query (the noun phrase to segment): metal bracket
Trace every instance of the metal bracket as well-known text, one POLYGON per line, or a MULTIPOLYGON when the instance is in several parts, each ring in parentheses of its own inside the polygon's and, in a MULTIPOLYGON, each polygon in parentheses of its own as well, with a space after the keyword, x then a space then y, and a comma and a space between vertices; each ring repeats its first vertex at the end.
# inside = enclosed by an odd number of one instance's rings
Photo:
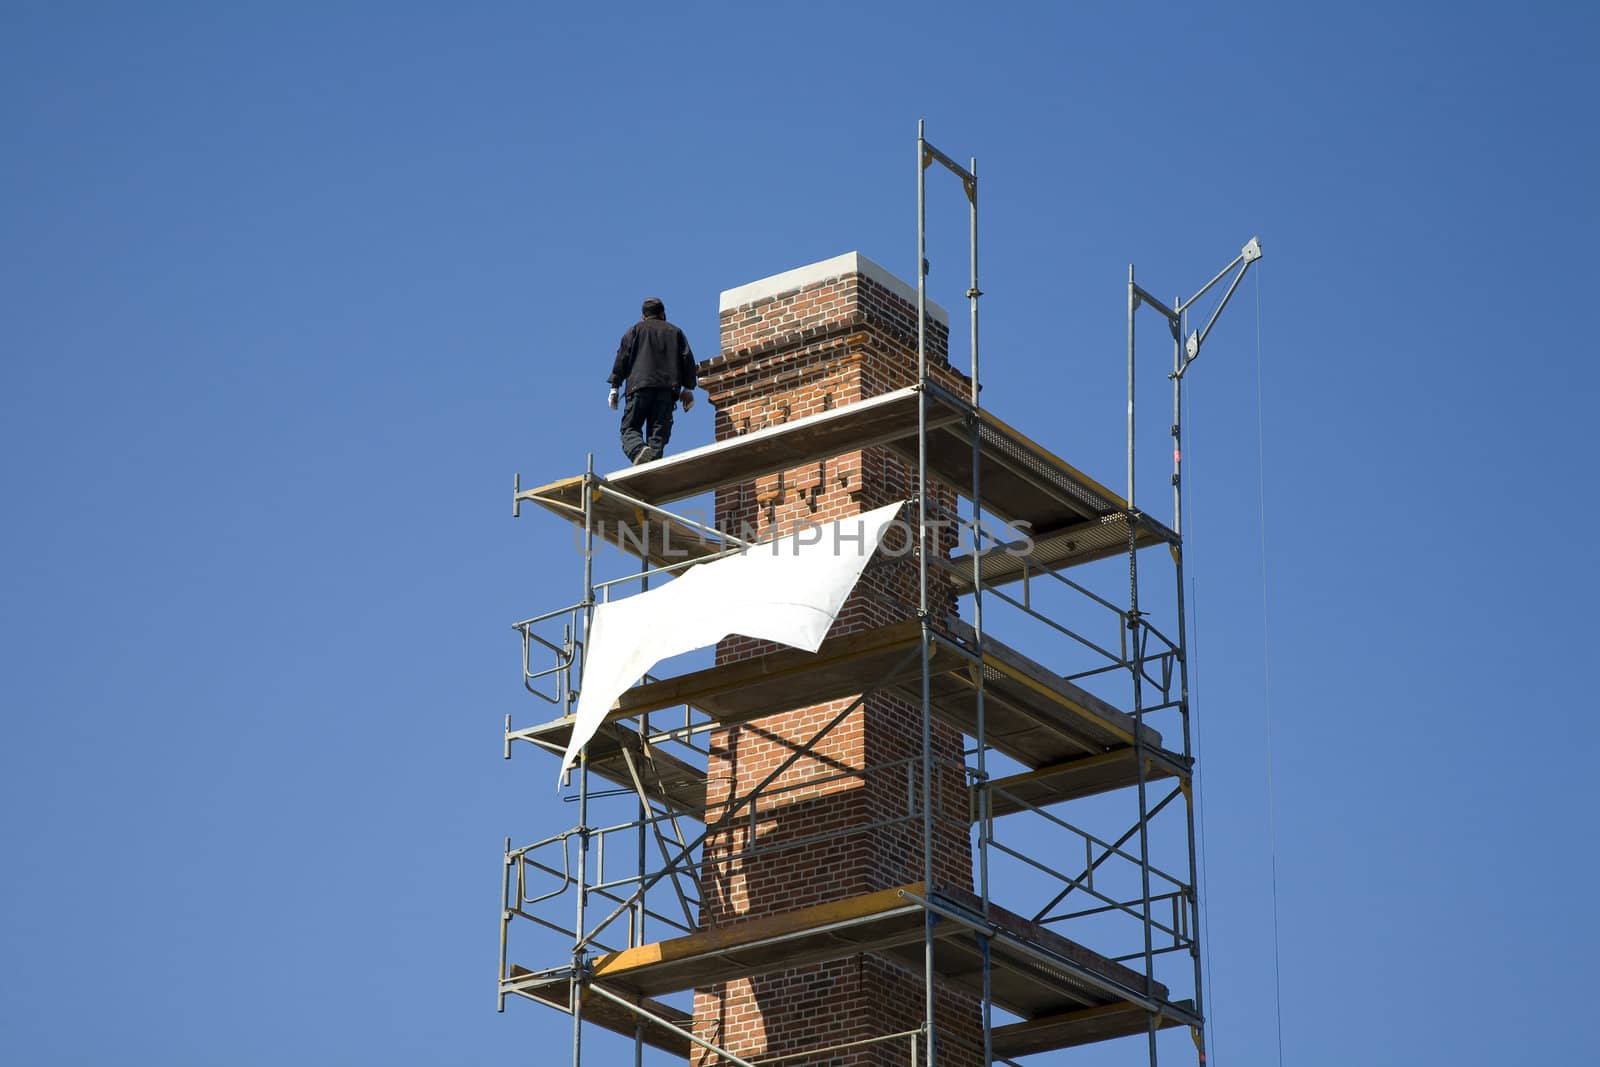
POLYGON ((925 170, 936 160, 958 177, 970 204, 976 207, 977 179, 975 174, 959 164, 953 159, 923 139, 922 165, 925 170))
POLYGON ((1178 311, 1168 307, 1149 292, 1130 280, 1130 290, 1132 297, 1134 310, 1143 305, 1147 305, 1167 319, 1170 328, 1175 334, 1179 326, 1180 319, 1178 311))
POLYGON ((1232 270, 1239 268, 1216 308, 1203 328, 1192 333, 1185 343, 1186 360, 1173 376, 1181 379, 1191 363, 1197 358, 1201 347, 1234 294, 1243 278, 1253 263, 1262 258, 1263 253, 1259 238, 1253 237, 1243 247, 1238 255, 1193 296, 1178 307, 1176 313, 1181 315, 1232 270))

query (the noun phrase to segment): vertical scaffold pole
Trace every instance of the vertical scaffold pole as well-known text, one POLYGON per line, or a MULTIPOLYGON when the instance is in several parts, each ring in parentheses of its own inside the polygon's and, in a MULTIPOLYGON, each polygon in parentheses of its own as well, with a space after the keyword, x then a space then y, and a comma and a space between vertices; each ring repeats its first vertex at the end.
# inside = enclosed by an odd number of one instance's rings
POLYGON ((1138 301, 1135 289, 1135 274, 1134 265, 1130 263, 1128 270, 1127 406, 1127 488, 1126 501, 1130 510, 1135 507, 1135 317, 1138 301))
MULTIPOLYGON (((973 583, 973 627, 977 652, 981 656, 984 650, 982 573, 981 564, 983 548, 981 478, 981 443, 977 421, 980 410, 979 299, 982 295, 979 285, 978 262, 978 194, 976 158, 970 157, 968 178, 963 180, 969 201, 970 280, 967 296, 969 302, 971 363, 970 402, 973 408, 975 424, 972 428, 971 483, 973 583)), ((978 844, 980 911, 986 919, 990 913, 990 895, 988 841, 992 828, 992 805, 986 759, 987 739, 985 673, 979 670, 975 692, 979 839, 978 844)), ((992 1062, 992 965, 989 938, 982 938, 981 1014, 982 1064, 986 1067, 992 1062)))
POLYGON ((1181 400, 1183 343, 1185 315, 1179 310, 1182 298, 1174 300, 1174 309, 1178 315, 1177 323, 1172 326, 1174 341, 1174 366, 1171 378, 1173 385, 1173 419, 1171 429, 1173 449, 1173 471, 1172 478, 1173 512, 1172 530, 1179 536, 1181 545, 1182 526, 1181 487, 1183 441, 1182 436, 1182 404, 1181 400))
POLYGON ((511 854, 511 838, 507 837, 504 842, 502 877, 501 917, 499 939, 499 974, 500 980, 497 1001, 497 1011, 503 1013, 505 1009, 506 998, 504 982, 508 976, 508 946, 509 926, 512 916, 510 900, 511 894, 511 866, 513 862, 511 854))
MULTIPOLYGON (((1178 543, 1173 549, 1176 602, 1180 696, 1180 713, 1183 736, 1183 754, 1189 767, 1188 787, 1185 791, 1189 869, 1190 952, 1194 973, 1193 985, 1196 1016, 1204 1020, 1203 974, 1197 855, 1194 777, 1197 772, 1193 762, 1191 714, 1188 667, 1182 512, 1182 383, 1183 338, 1187 335, 1187 314, 1180 310, 1174 338, 1173 415, 1174 467, 1173 472, 1174 506, 1173 532, 1178 535, 1178 543)), ((1200 1063, 1206 1062, 1203 1026, 1198 1035, 1200 1063)), ((1174 301, 1174 310, 1181 309, 1181 298, 1174 301)))
MULTIPOLYGON (((582 1067, 582 989, 585 960, 584 941, 586 922, 587 886, 587 862, 589 846, 588 809, 588 750, 585 744, 579 755, 579 786, 577 892, 575 938, 570 989, 573 1024, 573 1067, 582 1067)), ((594 455, 588 453, 583 487, 584 531, 583 590, 583 653, 580 671, 580 689, 583 683, 594 611, 593 563, 594 547, 594 455)))
MULTIPOLYGON (((639 822, 636 843, 636 861, 640 887, 639 898, 636 904, 632 945, 641 946, 646 943, 646 921, 645 878, 647 862, 647 824, 652 813, 642 794, 638 801, 639 822)), ((645 1022, 643 1018, 636 1016, 634 1022, 634 1067, 643 1067, 645 1022)), ((650 560, 647 553, 641 560, 641 593, 649 591, 650 560)), ((650 717, 647 711, 642 715, 640 723, 640 736, 642 744, 647 745, 650 732, 650 717)))
MULTIPOLYGON (((1150 875, 1146 757, 1144 748, 1142 683, 1144 642, 1138 592, 1137 534, 1138 526, 1135 491, 1135 317, 1139 299, 1136 292, 1134 266, 1129 264, 1127 377, 1128 395, 1127 424, 1127 517, 1129 585, 1129 606, 1127 624, 1130 640, 1130 659, 1134 724, 1134 756, 1136 761, 1145 983, 1144 992, 1148 998, 1153 995, 1153 937, 1150 892, 1150 875)), ((1157 1063, 1157 1017, 1153 1012, 1149 1018, 1148 1035, 1150 1064, 1157 1063)))
MULTIPOLYGON (((1136 526, 1129 517, 1129 559, 1130 605, 1128 624, 1131 640, 1132 689, 1134 712, 1134 751, 1137 775, 1139 846, 1144 952, 1145 995, 1149 998, 1154 996, 1152 914, 1150 894, 1149 819, 1146 756, 1143 732, 1143 709, 1142 686, 1144 639, 1138 597, 1136 526)), ((1152 1066, 1157 1062, 1156 1029, 1156 1014, 1150 1016, 1149 1039, 1149 1055, 1152 1066)))
MULTIPOLYGON (((979 362, 979 299, 983 294, 979 288, 978 277, 978 191, 975 157, 970 157, 969 162, 971 180, 968 185, 970 245, 970 284, 967 294, 970 312, 971 382, 970 400, 976 410, 980 405, 979 362)), ((976 492, 976 467, 974 473, 974 486, 976 492)))
MULTIPOLYGON (((917 477, 918 613, 920 622, 922 823, 924 892, 932 892, 933 882, 932 742, 929 643, 931 637, 929 615, 927 557, 927 431, 926 272, 926 168, 928 161, 924 122, 919 119, 917 145, 917 300, 918 428, 917 477)), ((929 910, 924 917, 924 955, 926 1050, 927 1067, 937 1066, 937 1037, 935 1027, 935 1007, 933 914, 929 910)))

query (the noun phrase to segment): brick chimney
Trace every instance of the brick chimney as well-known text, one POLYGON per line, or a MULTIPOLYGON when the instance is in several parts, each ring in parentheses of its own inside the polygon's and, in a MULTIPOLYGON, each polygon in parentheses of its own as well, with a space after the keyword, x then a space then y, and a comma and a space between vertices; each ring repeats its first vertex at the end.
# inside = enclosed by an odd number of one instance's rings
MULTIPOLYGON (((893 696, 876 693, 763 793, 753 836, 747 817, 707 840, 701 883, 702 927, 719 927, 923 880, 921 813, 909 807, 908 794, 920 800, 921 708, 893 696), (829 841, 783 846, 833 832, 829 841)), ((721 353, 701 364, 700 375, 715 410, 718 441, 892 391, 916 382, 916 290, 864 256, 850 253, 723 292, 720 310, 721 353)), ((880 957, 866 954, 726 982, 695 991, 694 1030, 698 1036, 744 1058, 763 1058, 916 1028, 925 1018, 923 979, 880 957)), ((717 492, 718 527, 762 534, 798 523, 829 522, 912 496, 915 471, 883 448, 868 448, 717 492)), ((847 699, 775 715, 711 734, 707 820, 716 820, 720 805, 746 794, 851 701, 847 699)), ((972 873, 960 734, 935 722, 935 883, 970 890, 972 873)), ((874 561, 829 635, 835 637, 916 618, 918 572, 908 552, 900 559, 874 561)), ((955 989, 939 991, 940 1063, 959 1067, 980 1062, 979 1008, 955 989)), ((930 373, 939 383, 965 397, 969 381, 947 363, 948 317, 930 304, 928 343, 930 373)), ((817 1060, 838 1067, 905 1067, 907 1042, 897 1040, 817 1060)), ((759 656, 774 646, 746 638, 731 638, 717 648, 719 664, 759 656)), ((955 612, 955 598, 942 572, 930 571, 930 603, 935 621, 955 612)), ((954 517, 955 496, 937 486, 929 495, 930 517, 954 517)), ((697 1048, 690 1063, 710 1067, 723 1061, 697 1048)), ((947 531, 936 549, 948 554, 956 538, 947 531)), ((914 506, 901 516, 915 523, 914 506)))

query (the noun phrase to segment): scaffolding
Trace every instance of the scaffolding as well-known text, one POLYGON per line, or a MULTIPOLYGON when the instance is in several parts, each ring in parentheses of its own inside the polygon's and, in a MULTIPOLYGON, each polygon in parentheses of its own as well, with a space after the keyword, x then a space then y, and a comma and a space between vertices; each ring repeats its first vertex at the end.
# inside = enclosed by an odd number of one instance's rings
MULTIPOLYGON (((618 699, 568 779, 577 823, 532 844, 504 843, 498 1003, 527 998, 572 1015, 572 1065, 582 1067, 585 1022, 631 1039, 637 1065, 649 1047, 682 1057, 697 1049, 730 1065, 806 1063, 874 1045, 898 1046, 914 1067, 942 1062, 935 989, 958 988, 981 1008, 982 1063, 1013 1064, 1021 1057, 1141 1034, 1155 1064, 1160 1030, 1187 1026, 1203 1063, 1205 1048, 1189 666, 1184 597, 1181 433, 1185 374, 1261 247, 1254 239, 1192 298, 1163 305, 1128 276, 1127 492, 1120 496, 982 408, 979 391, 978 175, 927 142, 919 125, 917 144, 917 384, 601 477, 590 455, 585 473, 531 489, 513 481, 513 514, 534 503, 572 523, 582 536, 582 598, 519 623, 525 690, 559 714, 532 727, 505 720, 504 758, 524 744, 562 755, 572 734, 587 634, 596 605, 749 545, 680 506, 701 495, 863 448, 884 447, 914 471, 916 604, 900 604, 901 621, 828 639, 815 654, 789 650, 664 677, 649 676, 618 699), (795 786, 779 780, 874 692, 903 697, 921 711, 920 753, 912 758, 833 770, 831 779, 904 782, 904 808, 881 819, 781 842, 779 849, 804 848, 892 823, 921 830, 921 881, 724 926, 702 926, 699 883, 706 842, 747 824, 746 855, 763 849, 755 829, 795 786), (664 999, 710 984, 869 952, 921 977, 926 1007, 921 1025, 748 1061, 693 1032, 691 1012, 664 999), (970 394, 958 396, 929 375, 925 187, 934 163, 960 180, 970 211, 970 394), (1135 318, 1141 305, 1157 311, 1173 336, 1173 513, 1168 526, 1135 505, 1135 318), (708 809, 708 734, 795 708, 850 701, 753 788, 708 809), (952 806, 942 792, 953 774, 966 788, 964 834, 975 857, 971 890, 937 881, 934 821, 952 806), (963 547, 948 556, 930 544, 930 501, 938 485, 961 496, 963 547), (639 572, 597 581, 594 558, 604 541, 639 559, 639 572), (933 571, 963 600, 971 621, 934 617, 928 588, 933 571), (526 932, 536 945, 561 944, 560 963, 529 969, 514 960, 526 932), (1126 560, 1126 601, 1093 590, 1083 571, 1114 569, 1126 560), (1204 328, 1189 332, 1189 310, 1230 273, 1233 280, 1204 328), (936 723, 965 737, 959 766, 942 768, 933 740, 936 723), (1171 570, 1166 593, 1141 601, 1141 561, 1171 570), (999 639, 1015 627, 1047 649, 1053 667, 999 639), (1005 868, 1006 906, 995 899, 996 867, 1005 868)), ((826 787, 831 777, 807 777, 803 788, 826 787)))

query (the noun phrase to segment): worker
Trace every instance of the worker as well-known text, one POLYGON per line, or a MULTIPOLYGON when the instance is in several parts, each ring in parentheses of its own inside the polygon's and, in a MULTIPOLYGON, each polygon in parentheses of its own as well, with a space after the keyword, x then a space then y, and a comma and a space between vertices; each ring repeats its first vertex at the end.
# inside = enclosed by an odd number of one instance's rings
POLYGON ((671 434, 674 404, 681 403, 685 412, 692 408, 697 377, 694 357, 683 331, 666 320, 663 301, 651 296, 642 302, 641 319, 622 336, 609 379, 608 405, 614 410, 618 407, 619 389, 626 382, 626 391, 620 426, 622 449, 634 465, 646 463, 663 455, 671 434))

